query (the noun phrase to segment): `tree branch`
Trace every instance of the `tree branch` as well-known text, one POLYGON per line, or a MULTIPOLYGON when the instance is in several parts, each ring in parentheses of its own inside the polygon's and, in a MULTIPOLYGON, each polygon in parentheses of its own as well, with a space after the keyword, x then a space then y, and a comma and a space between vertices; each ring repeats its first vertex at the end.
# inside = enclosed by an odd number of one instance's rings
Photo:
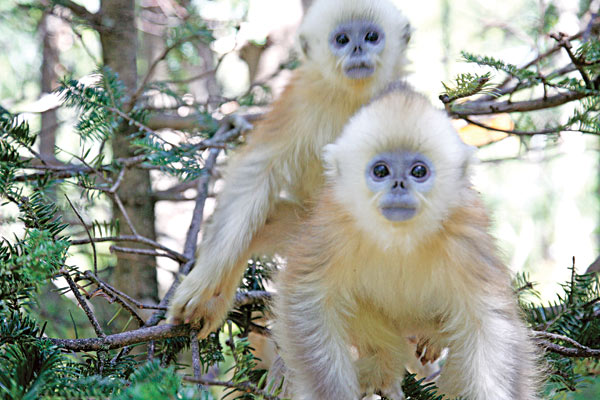
POLYGON ((70 0, 59 0, 55 3, 66 8, 72 12, 76 16, 82 19, 95 29, 99 29, 102 25, 101 19, 101 15, 97 13, 93 13, 89 11, 84 7, 70 0))
POLYGON ((459 104, 455 104, 449 107, 449 113, 453 116, 461 118, 476 115, 482 115, 502 113, 519 112, 533 111, 538 110, 555 107, 563 104, 589 96, 589 94, 578 92, 570 91, 543 98, 514 102, 508 100, 500 102, 492 101, 471 101, 459 104))
POLYGON ((583 345, 568 337, 548 332, 533 332, 537 339, 542 346, 551 351, 558 354, 569 357, 587 357, 600 358, 600 349, 593 349, 583 345), (559 340, 570 344, 575 347, 565 347, 551 342, 548 340, 559 340))
POLYGON ((106 336, 102 338, 70 339, 64 339, 50 338, 49 340, 59 347, 73 351, 92 351, 116 349, 126 346, 154 340, 158 340, 179 337, 189 336, 191 329, 192 329, 190 324, 177 325, 165 324, 162 325, 134 330, 106 336))
MULTIPOLYGON (((172 325, 174 324, 166 324, 148 327, 148 321, 145 327, 129 331, 98 338, 74 339, 66 339, 50 338, 51 341, 58 346, 73 351, 87 351, 106 350, 120 348, 126 346, 154 340, 190 336, 192 329, 199 330, 199 326, 188 324, 172 325)), ((271 293, 262 291, 241 293, 236 296, 236 306, 246 305, 264 302, 271 298, 271 293)))

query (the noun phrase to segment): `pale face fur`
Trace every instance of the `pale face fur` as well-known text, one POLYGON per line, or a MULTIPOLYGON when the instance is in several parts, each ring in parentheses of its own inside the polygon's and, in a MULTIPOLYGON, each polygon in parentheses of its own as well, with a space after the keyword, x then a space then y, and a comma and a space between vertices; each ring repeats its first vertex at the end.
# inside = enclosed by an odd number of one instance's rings
POLYGON ((401 75, 406 64, 406 51, 412 30, 406 18, 389 0, 316 0, 306 14, 299 30, 299 40, 305 59, 305 65, 309 68, 317 68, 326 81, 341 88, 347 88, 368 83, 373 90, 372 95, 380 90, 401 75), (332 51, 330 44, 330 37, 337 28, 350 21, 363 21, 376 24, 384 30, 384 40, 383 49, 376 57, 376 73, 368 79, 358 80, 348 78, 344 72, 341 61, 332 51))
POLYGON ((352 118, 339 139, 335 143, 325 146, 324 155, 328 180, 333 182, 336 199, 347 207, 349 212, 357 218, 357 223, 366 234, 375 238, 384 248, 405 246, 403 250, 410 250, 414 242, 419 240, 439 229, 443 220, 460 202, 468 182, 467 169, 473 150, 462 142, 442 110, 436 109, 422 96, 406 90, 405 95, 387 96, 362 109, 352 118), (366 180, 356 178, 364 176, 364 168, 374 156, 382 152, 395 150, 418 151, 431 160, 435 160, 435 182, 431 191, 424 196, 417 192, 422 201, 416 215, 408 221, 392 223, 384 218, 377 206, 377 195, 368 188, 366 180), (403 118, 390 118, 393 114, 390 109, 397 111, 403 118), (364 207, 368 203, 373 207, 364 207))

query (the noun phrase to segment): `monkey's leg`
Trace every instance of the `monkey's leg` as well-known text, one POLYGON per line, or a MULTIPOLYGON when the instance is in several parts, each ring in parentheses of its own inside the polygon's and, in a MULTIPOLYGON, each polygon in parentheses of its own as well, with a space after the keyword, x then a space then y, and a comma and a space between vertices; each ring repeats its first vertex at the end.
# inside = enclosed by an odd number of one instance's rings
MULTIPOLYGON (((531 361, 528 338, 515 313, 507 313, 496 310, 488 310, 481 319, 471 315, 468 321, 459 322, 460 329, 451 333, 449 345, 450 350, 447 361, 443 368, 438 384, 444 393, 454 396, 460 396, 470 400, 532 400, 537 399, 535 392, 536 383, 528 378, 535 368, 531 361)), ((497 299, 496 304, 503 301, 497 299)), ((487 300, 493 304, 493 300, 487 300)))
POLYGON ((288 290, 282 290, 279 294, 282 304, 279 305, 274 328, 281 355, 285 361, 291 380, 293 400, 322 400, 343 399, 354 400, 359 398, 360 392, 354 364, 351 357, 345 326, 339 311, 332 307, 338 302, 334 300, 323 300, 323 293, 313 287, 319 284, 305 281, 288 290))

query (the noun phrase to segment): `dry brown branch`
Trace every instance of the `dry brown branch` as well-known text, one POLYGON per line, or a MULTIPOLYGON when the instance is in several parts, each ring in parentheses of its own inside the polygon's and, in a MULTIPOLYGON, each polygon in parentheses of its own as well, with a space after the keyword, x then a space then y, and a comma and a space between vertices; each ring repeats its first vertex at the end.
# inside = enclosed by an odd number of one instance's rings
POLYGON ((161 307, 157 305, 147 304, 142 303, 132 298, 126 294, 120 291, 104 281, 100 279, 89 271, 85 271, 84 274, 85 277, 100 286, 105 290, 112 292, 116 296, 120 297, 140 309, 147 309, 166 310, 168 307, 161 307))
POLYGON ((111 287, 99 279, 93 274, 89 271, 85 271, 84 276, 88 279, 95 283, 102 292, 109 296, 112 301, 110 302, 116 302, 124 308, 138 323, 140 327, 144 325, 144 321, 131 306, 117 295, 116 290, 111 287))
POLYGON ((77 285, 66 270, 62 270, 62 275, 66 280, 71 290, 75 296, 80 306, 88 318, 94 329, 94 330, 101 340, 102 339, 107 338, 103 331, 97 319, 87 303, 85 299, 81 294, 77 285))
POLYGON ((192 329, 190 333, 190 338, 192 354, 192 360, 194 376, 195 379, 200 379, 202 375, 199 344, 198 337, 198 330, 192 329))
POLYGON ((600 358, 600 349, 595 349, 582 345, 576 341, 568 337, 548 332, 534 332, 535 335, 539 344, 548 350, 561 355, 569 357, 587 357, 600 358), (549 340, 561 341, 571 345, 574 347, 567 347, 553 343, 549 340))
POLYGON ((91 240, 97 243, 110 241, 115 242, 135 242, 145 244, 159 250, 161 250, 169 254, 180 263, 184 263, 188 261, 186 257, 180 253, 173 250, 155 241, 139 235, 121 235, 119 236, 113 236, 89 239, 85 239, 71 240, 71 245, 77 245, 88 244, 91 240))
POLYGON ((494 101, 483 101, 479 100, 471 101, 459 104, 455 104, 450 107, 450 114, 460 118, 478 115, 483 115, 500 113, 521 112, 532 111, 550 108, 562 105, 572 101, 581 99, 590 95, 584 93, 569 91, 570 92, 561 93, 543 98, 513 102, 508 100, 500 102, 494 101))
POLYGON ((111 170, 115 165, 119 166, 120 165, 124 168, 132 168, 142 163, 148 159, 145 155, 128 158, 122 158, 114 160, 113 164, 108 164, 95 168, 85 165, 75 165, 71 164, 61 165, 35 165, 27 166, 28 169, 35 169, 41 171, 34 173, 16 177, 16 181, 20 182, 33 180, 41 178, 50 173, 54 179, 67 178, 87 173, 94 173, 97 171, 105 172, 111 170))
POLYGON ((131 254, 146 255, 156 257, 165 257, 173 259, 175 261, 180 261, 175 257, 168 253, 159 252, 154 250, 143 249, 135 248, 130 248, 112 245, 109 250, 112 252, 117 252, 131 254))
POLYGON ((84 7, 70 0, 61 0, 60 5, 70 10, 74 15, 88 23, 91 26, 96 29, 100 29, 102 25, 102 21, 101 20, 102 16, 98 13, 94 13, 90 12, 84 7))
MULTIPOLYGON (((167 324, 156 326, 148 326, 148 321, 145 327, 121 333, 98 338, 74 339, 63 339, 51 338, 50 340, 56 345, 69 350, 76 351, 90 351, 114 349, 145 342, 170 338, 190 336, 192 328, 198 329, 200 327, 187 324, 177 325, 167 324)), ((271 294, 267 292, 257 291, 259 292, 248 292, 239 297, 241 303, 236 303, 236 306, 252 304, 258 303, 262 303, 270 298, 271 294)))
POLYGON ((178 325, 165 324, 163 325, 138 329, 97 338, 75 339, 65 339, 49 338, 53 343, 62 348, 73 351, 92 351, 116 349, 126 346, 154 340, 168 339, 169 338, 189 336, 191 328, 190 324, 178 325))
POLYGON ((593 89, 593 84, 591 80, 585 71, 579 59, 573 54, 572 50, 572 46, 568 37, 568 36, 562 33, 552 34, 551 33, 550 37, 557 41, 560 47, 564 48, 572 62, 578 70, 588 89, 593 89))

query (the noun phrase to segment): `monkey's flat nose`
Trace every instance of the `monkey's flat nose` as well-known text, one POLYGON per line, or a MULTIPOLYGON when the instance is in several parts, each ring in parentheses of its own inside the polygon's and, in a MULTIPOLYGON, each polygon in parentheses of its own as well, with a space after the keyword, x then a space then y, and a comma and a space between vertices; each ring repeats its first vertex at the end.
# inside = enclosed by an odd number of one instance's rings
POLYGON ((400 187, 400 188, 404 189, 406 188, 404 182, 405 181, 394 181, 394 183, 392 187, 392 189, 394 189, 398 188, 399 185, 400 187))

